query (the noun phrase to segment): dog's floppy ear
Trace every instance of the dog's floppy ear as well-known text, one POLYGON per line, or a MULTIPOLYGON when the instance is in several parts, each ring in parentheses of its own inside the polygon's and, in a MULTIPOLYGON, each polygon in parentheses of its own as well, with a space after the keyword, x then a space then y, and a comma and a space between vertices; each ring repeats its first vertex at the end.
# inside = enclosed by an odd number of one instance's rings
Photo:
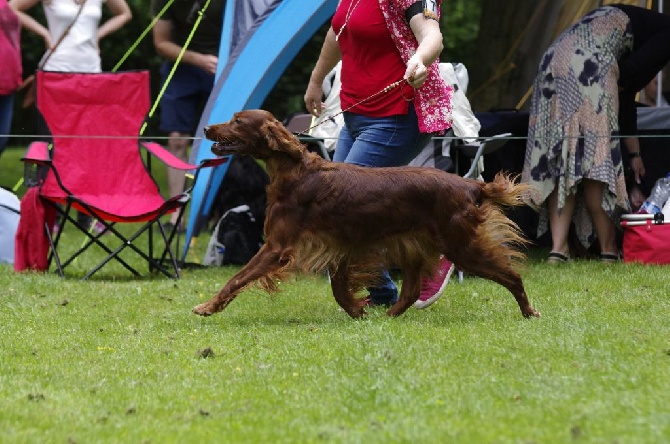
POLYGON ((296 137, 290 132, 277 120, 271 120, 264 123, 261 128, 261 131, 265 136, 267 142, 267 146, 272 150, 285 153, 297 160, 302 157, 302 147, 296 137))

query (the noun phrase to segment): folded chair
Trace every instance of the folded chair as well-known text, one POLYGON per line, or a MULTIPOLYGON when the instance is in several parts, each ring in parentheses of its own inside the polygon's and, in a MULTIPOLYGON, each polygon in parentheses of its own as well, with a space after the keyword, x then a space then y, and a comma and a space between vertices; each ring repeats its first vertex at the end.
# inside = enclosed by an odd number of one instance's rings
POLYGON ((314 119, 312 115, 308 113, 297 113, 286 119, 285 124, 286 128, 298 137, 301 142, 306 145, 308 150, 317 154, 330 161, 331 157, 325 146, 323 139, 312 136, 310 129, 313 125, 314 119))
POLYGON ((503 147, 509 140, 511 133, 502 133, 490 137, 475 143, 454 144, 452 148, 452 154, 454 158, 455 173, 461 175, 466 178, 479 179, 483 170, 483 156, 494 152, 503 147), (461 155, 469 161, 469 169, 462 175, 460 169, 461 166, 461 155))
POLYGON ((92 245, 100 246, 108 256, 91 268, 83 279, 87 279, 111 260, 117 261, 137 277, 140 272, 119 254, 126 249, 133 250, 146 261, 150 272, 160 272, 169 277, 179 278, 179 267, 171 246, 179 223, 168 233, 161 221, 162 216, 178 210, 180 220, 190 198, 189 191, 168 199, 163 197, 150 172, 152 155, 173 168, 195 171, 195 181, 201 168, 215 166, 225 162, 226 158, 207 160, 196 166, 182 161, 155 143, 138 141, 150 104, 149 71, 86 74, 37 71, 37 108, 43 116, 52 135, 52 142, 32 142, 23 160, 30 166, 40 165, 44 174, 34 183, 39 187, 39 196, 42 203, 56 209, 61 217, 60 229, 54 238, 49 224, 44 227, 50 246, 49 265, 54 259, 60 276, 64 276, 64 269, 92 245), (67 258, 61 256, 59 242, 68 222, 88 236, 81 247, 67 258), (79 223, 73 209, 94 217, 104 225, 105 231, 95 233, 79 223), (131 223, 136 225, 119 231, 117 223, 131 223), (148 242, 137 241, 142 234, 148 235, 148 242), (117 248, 109 247, 110 243, 118 244, 117 248), (116 237, 111 243, 109 233, 116 237))

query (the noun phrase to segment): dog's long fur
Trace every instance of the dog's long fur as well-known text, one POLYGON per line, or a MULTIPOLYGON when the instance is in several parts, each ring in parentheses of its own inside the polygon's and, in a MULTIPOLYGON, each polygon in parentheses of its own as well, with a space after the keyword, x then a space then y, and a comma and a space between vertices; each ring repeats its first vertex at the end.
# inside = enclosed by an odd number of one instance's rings
POLYGON ((515 260, 525 257, 519 249, 525 242, 516 225, 502 213, 501 207, 519 205, 527 188, 500 173, 491 184, 470 180, 435 169, 414 167, 370 168, 328 161, 306 151, 297 138, 269 113, 260 109, 238 112, 229 122, 204 128, 207 138, 215 142, 211 149, 216 155, 233 154, 249 155, 265 161, 271 182, 267 190, 267 206, 265 226, 266 244, 210 301, 195 307, 193 311, 203 316, 221 311, 248 285, 257 282, 267 291, 276 291, 276 281, 295 271, 317 272, 326 269, 330 272, 332 291, 337 302, 354 319, 365 314, 362 299, 355 299, 356 292, 374 283, 381 265, 401 269, 402 283, 399 301, 388 310, 388 316, 400 315, 418 299, 422 276, 429 275, 436 266, 440 254, 445 254, 459 269, 498 282, 512 293, 525 317, 540 316, 528 301, 520 276, 513 268, 515 260))

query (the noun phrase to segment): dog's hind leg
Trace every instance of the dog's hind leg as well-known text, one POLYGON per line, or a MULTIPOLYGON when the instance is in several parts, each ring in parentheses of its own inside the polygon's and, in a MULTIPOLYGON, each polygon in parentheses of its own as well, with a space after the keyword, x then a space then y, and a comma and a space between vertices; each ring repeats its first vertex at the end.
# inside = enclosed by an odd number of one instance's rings
POLYGON ((203 316, 209 316, 225 309, 235 298, 239 292, 252 283, 277 271, 281 268, 286 265, 281 259, 279 252, 270 250, 266 243, 259 251, 239 272, 234 275, 218 293, 217 295, 207 302, 200 304, 193 308, 193 313, 203 316))
POLYGON ((493 254, 486 250, 477 251, 472 244, 467 247, 469 252, 467 255, 455 254, 451 257, 456 267, 461 270, 493 281, 503 286, 509 290, 515 298, 524 317, 539 317, 540 313, 535 310, 531 305, 526 294, 522 280, 519 274, 512 267, 512 263, 508 256, 499 253, 493 254))
POLYGON ((346 313, 353 318, 358 318, 365 315, 366 313, 361 302, 355 299, 350 288, 350 268, 345 264, 341 262, 338 266, 330 266, 329 270, 331 279, 331 287, 335 300, 346 313))

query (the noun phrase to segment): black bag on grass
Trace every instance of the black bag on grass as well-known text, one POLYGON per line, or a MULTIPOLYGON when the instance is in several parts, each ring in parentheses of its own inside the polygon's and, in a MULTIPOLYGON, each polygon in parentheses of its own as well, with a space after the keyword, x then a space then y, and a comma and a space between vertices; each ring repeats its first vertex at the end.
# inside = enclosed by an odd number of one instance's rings
POLYGON ((244 265, 256 254, 263 244, 263 233, 257 225, 248 205, 240 205, 225 212, 218 222, 210 239, 203 262, 204 265, 244 265))

